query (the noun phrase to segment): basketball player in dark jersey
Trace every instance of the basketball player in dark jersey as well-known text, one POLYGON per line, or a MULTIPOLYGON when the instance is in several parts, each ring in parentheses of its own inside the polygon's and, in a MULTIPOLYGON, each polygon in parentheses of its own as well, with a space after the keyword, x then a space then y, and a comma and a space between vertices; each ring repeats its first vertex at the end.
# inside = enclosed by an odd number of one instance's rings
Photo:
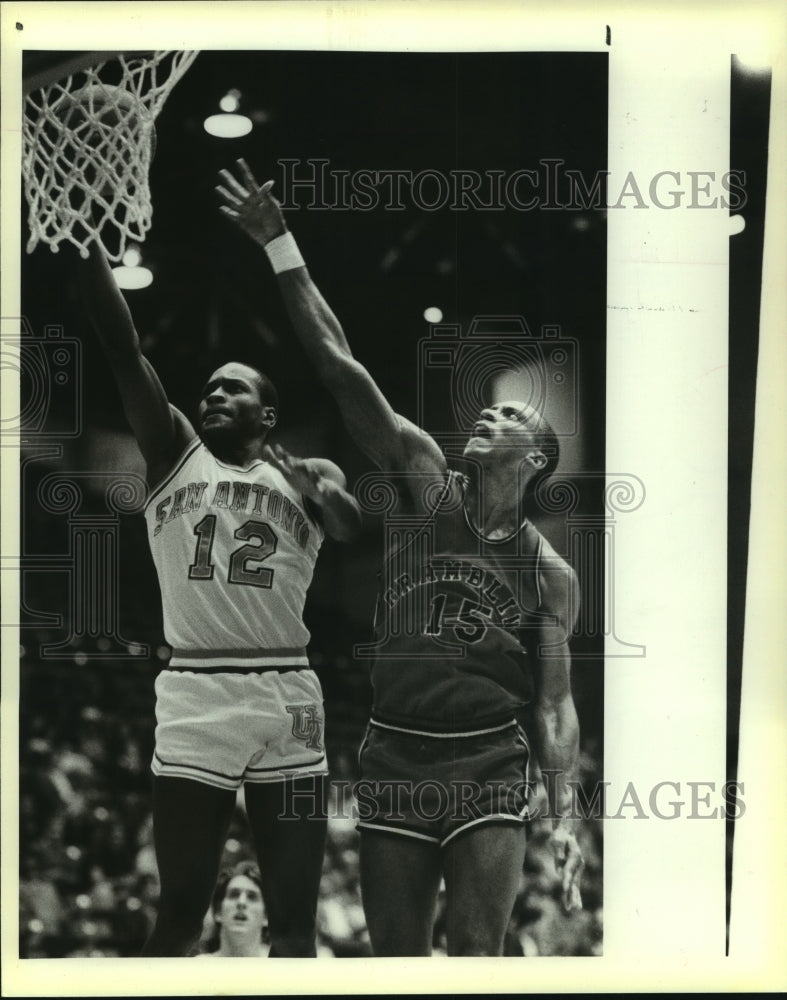
POLYGON ((377 656, 372 668, 373 716, 360 755, 362 779, 358 786, 362 894, 372 945, 376 955, 429 955, 440 879, 445 880, 448 954, 499 955, 518 889, 525 851, 524 821, 527 811, 529 735, 542 770, 552 773, 546 784, 553 826, 552 844, 567 910, 582 906, 579 888, 583 860, 572 827, 569 787, 578 751, 578 722, 571 692, 568 640, 576 619, 578 600, 576 575, 522 513, 523 492, 555 465, 557 440, 540 414, 514 400, 483 409, 464 451, 467 474, 451 470, 434 439, 394 412, 365 368, 353 358, 341 326, 312 281, 268 183, 259 188, 246 163, 239 161, 239 180, 224 170, 218 188, 223 213, 266 250, 298 335, 339 406, 353 439, 398 487, 400 513, 412 515, 386 557, 377 623, 377 656), (527 706, 533 721, 527 735, 519 723, 527 706))
POLYGON ((306 593, 324 534, 346 541, 356 532, 361 517, 340 470, 326 459, 300 459, 266 443, 277 418, 277 392, 263 372, 233 361, 211 373, 202 391, 197 432, 185 415, 169 403, 157 374, 142 352, 130 313, 99 248, 92 246, 88 259, 77 263, 81 291, 96 332, 116 378, 126 415, 144 458, 150 494, 145 512, 150 546, 160 582, 165 634, 174 654, 156 679, 156 746, 152 764, 154 839, 161 889, 156 925, 142 952, 149 956, 185 956, 194 950, 211 897, 239 786, 244 784, 246 808, 260 864, 273 958, 315 956, 315 919, 327 821, 320 804, 327 769, 323 735, 324 721, 321 686, 305 655, 309 634, 301 619, 306 593))

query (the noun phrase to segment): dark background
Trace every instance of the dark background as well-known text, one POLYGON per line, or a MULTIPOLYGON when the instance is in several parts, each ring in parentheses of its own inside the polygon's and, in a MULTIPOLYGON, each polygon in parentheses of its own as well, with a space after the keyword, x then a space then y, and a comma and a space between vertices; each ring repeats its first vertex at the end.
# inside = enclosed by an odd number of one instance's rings
MULTIPOLYGON (((192 415, 202 383, 213 368, 232 358, 255 363, 271 375, 281 395, 279 440, 299 454, 321 454, 338 461, 352 484, 371 467, 348 439, 331 398, 322 389, 290 329, 265 255, 219 214, 213 189, 218 171, 243 155, 260 181, 273 177, 281 194, 281 158, 329 158, 331 169, 534 170, 542 158, 558 158, 589 180, 607 165, 607 60, 605 54, 385 54, 274 52, 202 52, 170 97, 157 122, 157 149, 150 175, 154 224, 141 250, 155 282, 147 289, 125 293, 144 346, 173 403, 192 415), (201 124, 233 86, 242 92, 242 110, 257 120, 251 135, 227 141, 208 136, 201 124)), ((68 551, 75 520, 42 510, 36 490, 48 473, 142 471, 138 451, 127 429, 112 378, 76 297, 67 257, 40 246, 22 261, 22 309, 36 337, 51 323, 80 343, 81 433, 64 438, 66 405, 53 393, 44 421, 23 447, 23 615, 21 683, 23 874, 27 884, 56 884, 61 916, 23 935, 27 954, 132 953, 145 928, 141 916, 135 932, 113 924, 118 908, 135 921, 155 895, 155 876, 144 865, 149 850, 148 771, 153 725, 152 681, 165 653, 158 591, 141 516, 117 518, 118 623, 110 646, 127 650, 125 659, 106 658, 106 639, 47 623, 45 613, 70 619, 72 583, 54 564, 68 551), (90 932, 74 931, 73 909, 81 895, 90 932), (100 886, 111 883, 113 904, 102 911, 100 886), (74 849, 72 863, 62 861, 64 844, 74 849), (45 645, 66 642, 61 649, 42 655, 45 645), (133 656, 135 643, 148 648, 148 656, 133 656)), ((345 327, 350 343, 398 412, 416 420, 419 341, 430 333, 423 309, 439 305, 445 321, 467 327, 476 314, 523 315, 533 333, 550 323, 578 342, 579 432, 566 473, 604 470, 606 230, 603 211, 422 211, 407 198, 405 211, 291 210, 287 216, 315 280, 345 327)), ((371 701, 366 662, 353 659, 353 644, 369 640, 382 541, 382 519, 368 515, 361 541, 348 548, 326 541, 307 605, 312 658, 325 690, 329 756, 334 775, 354 775, 355 755, 371 701)), ((538 900, 521 898, 514 937, 536 941, 536 953, 590 953, 598 947, 601 855, 596 832, 588 832, 589 879, 585 915, 569 927, 555 917, 545 859, 531 856, 538 900)), ((601 636, 577 637, 574 685, 582 732, 584 777, 600 774, 603 727, 601 636)), ((323 934, 335 954, 364 953, 362 918, 358 914, 353 832, 344 829, 331 840, 325 883, 359 926, 323 934)), ((106 514, 102 493, 86 487, 80 516, 106 514)), ((600 492, 583 486, 580 503, 585 513, 600 513, 600 492)), ((565 552, 564 522, 545 518, 544 531, 565 552)), ((236 840, 245 849, 241 823, 236 840)))

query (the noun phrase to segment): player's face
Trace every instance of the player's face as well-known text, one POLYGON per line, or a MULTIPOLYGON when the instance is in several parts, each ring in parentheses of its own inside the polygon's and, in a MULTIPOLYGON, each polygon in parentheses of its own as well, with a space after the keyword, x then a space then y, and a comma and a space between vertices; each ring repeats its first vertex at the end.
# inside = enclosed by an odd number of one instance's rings
POLYGON ((519 401, 505 401, 486 408, 482 411, 472 429, 471 434, 464 451, 465 456, 477 458, 501 457, 512 452, 521 458, 524 453, 533 443, 533 434, 527 427, 535 412, 531 408, 519 401))
POLYGON ((255 942, 260 940, 264 923, 265 913, 260 889, 253 880, 244 875, 237 875, 230 880, 218 914, 223 932, 234 935, 247 937, 255 942))
POLYGON ((228 363, 215 371, 209 378, 203 389, 199 409, 199 423, 203 436, 209 441, 212 436, 224 436, 253 437, 259 434, 269 420, 271 407, 262 405, 259 390, 259 382, 255 371, 239 363, 228 363))

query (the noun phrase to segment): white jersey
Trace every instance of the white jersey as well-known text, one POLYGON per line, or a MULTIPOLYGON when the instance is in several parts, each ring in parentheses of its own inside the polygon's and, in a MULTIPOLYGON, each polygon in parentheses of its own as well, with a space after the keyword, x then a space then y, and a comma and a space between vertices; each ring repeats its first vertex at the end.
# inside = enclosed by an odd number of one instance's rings
POLYGON ((295 492, 279 472, 261 459, 244 469, 220 462, 199 439, 195 439, 152 493, 145 508, 149 541, 160 583, 166 641, 174 648, 169 666, 189 669, 233 667, 309 666, 305 651, 310 636, 302 620, 305 600, 324 533, 308 510, 303 496, 295 492))

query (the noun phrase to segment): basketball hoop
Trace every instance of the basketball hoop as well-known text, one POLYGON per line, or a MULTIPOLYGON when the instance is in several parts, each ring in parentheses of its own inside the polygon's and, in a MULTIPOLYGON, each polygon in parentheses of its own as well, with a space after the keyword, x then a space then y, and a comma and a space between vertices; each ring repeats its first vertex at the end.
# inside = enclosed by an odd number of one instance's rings
POLYGON ((101 246, 109 260, 120 261, 129 241, 142 242, 151 225, 152 213, 148 174, 155 145, 154 122, 170 92, 198 55, 196 51, 164 52, 122 55, 85 67, 26 95, 23 122, 23 167, 24 189, 29 208, 30 237, 26 247, 28 254, 42 241, 55 253, 64 241, 76 246, 85 258, 92 242, 101 246))

